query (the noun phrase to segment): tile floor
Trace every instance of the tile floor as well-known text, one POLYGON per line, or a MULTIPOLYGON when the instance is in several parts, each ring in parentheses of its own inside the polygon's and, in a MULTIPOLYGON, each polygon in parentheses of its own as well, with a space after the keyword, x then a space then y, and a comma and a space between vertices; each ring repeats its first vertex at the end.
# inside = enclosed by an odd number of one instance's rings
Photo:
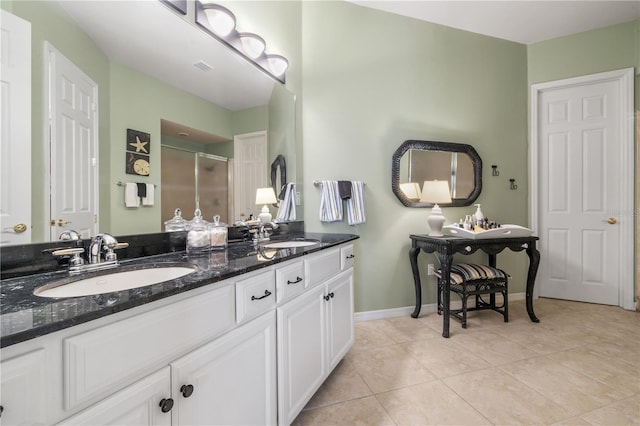
POLYGON ((436 313, 424 314, 416 320, 409 316, 356 323, 356 341, 352 348, 296 419, 295 425, 574 425, 640 425, 640 314, 614 307, 548 299, 534 300, 535 312, 541 321, 538 325, 529 321, 523 301, 510 302, 510 323, 503 323, 501 315, 491 311, 469 312, 468 329, 462 329, 459 323, 452 319, 450 339, 441 338, 442 320, 436 313))

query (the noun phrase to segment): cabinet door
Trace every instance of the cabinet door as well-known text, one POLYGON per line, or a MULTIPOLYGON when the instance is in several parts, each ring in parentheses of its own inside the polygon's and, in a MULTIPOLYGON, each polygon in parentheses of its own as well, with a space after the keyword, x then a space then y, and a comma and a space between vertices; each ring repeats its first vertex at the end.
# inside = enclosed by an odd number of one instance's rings
POLYGON ((171 425, 171 407, 174 401, 170 400, 171 387, 170 382, 170 370, 168 366, 120 391, 74 416, 59 423, 65 425, 150 425, 171 425))
POLYGON ((1 373, 0 400, 2 411, 0 422, 5 425, 34 425, 45 424, 46 420, 45 395, 45 352, 41 349, 0 362, 1 373))
POLYGON ((176 403, 172 412, 173 423, 179 425, 264 425, 275 424, 277 416, 276 371, 276 331, 275 312, 271 311, 216 340, 171 363, 173 397, 176 403))
POLYGON ((330 372, 344 356, 354 343, 354 310, 353 287, 353 270, 349 269, 328 282, 327 285, 327 293, 330 297, 328 305, 327 323, 329 370, 330 372))
POLYGON ((313 289, 278 308, 278 408, 279 416, 278 420, 280 424, 290 424, 301 410, 325 378, 326 364, 326 336, 325 332, 326 314, 325 285, 313 289))

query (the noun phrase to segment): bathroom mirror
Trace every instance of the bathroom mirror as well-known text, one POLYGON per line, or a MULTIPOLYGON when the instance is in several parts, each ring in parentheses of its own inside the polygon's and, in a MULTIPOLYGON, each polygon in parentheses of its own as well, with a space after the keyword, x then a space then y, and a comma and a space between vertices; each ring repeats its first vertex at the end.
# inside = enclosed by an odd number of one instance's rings
MULTIPOLYGON (((29 197, 31 208, 31 239, 6 245, 46 241, 66 229, 56 226, 52 231, 45 193, 50 183, 45 165, 49 162, 44 132, 45 57, 42 46, 46 40, 98 84, 98 184, 99 204, 97 216, 99 232, 126 235, 160 232, 162 222, 170 217, 162 217, 160 190, 156 192, 156 206, 129 210, 124 207, 124 190, 117 182, 135 181, 159 185, 161 181, 161 120, 167 120, 223 138, 226 142, 201 145, 191 142, 194 151, 233 158, 233 135, 263 130, 269 131, 268 159, 283 154, 291 164, 288 179, 295 182, 295 96, 283 85, 193 24, 194 2, 187 2, 188 12, 184 17, 161 1, 74 1, 2 1, 2 8, 30 23, 32 38, 31 80, 32 188, 29 197), (125 136, 128 128, 150 133, 152 144, 149 175, 136 176, 125 172, 125 136)), ((188 220, 192 213, 185 211, 188 220)))
POLYGON ((475 149, 470 145, 445 142, 406 140, 394 153, 392 159, 392 189, 397 198, 407 207, 433 207, 432 203, 420 202, 420 192, 426 180, 448 180, 451 193, 452 203, 439 203, 441 207, 471 205, 478 197, 482 189, 482 161, 475 149))

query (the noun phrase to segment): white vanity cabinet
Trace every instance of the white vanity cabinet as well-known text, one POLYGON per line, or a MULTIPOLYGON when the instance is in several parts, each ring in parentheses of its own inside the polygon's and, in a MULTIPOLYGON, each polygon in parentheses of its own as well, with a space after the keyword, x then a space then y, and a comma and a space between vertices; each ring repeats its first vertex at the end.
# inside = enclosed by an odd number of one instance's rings
POLYGON ((353 343, 353 268, 341 258, 344 250, 352 250, 350 244, 324 250, 267 267, 161 300, 3 348, 0 403, 3 407, 0 419, 1 425, 118 425, 125 424, 148 425, 248 425, 290 424, 353 343))
MULTIPOLYGON (((335 249, 317 258, 306 259, 305 273, 312 276, 306 276, 305 280, 312 283, 311 288, 302 295, 278 307, 278 422, 282 425, 290 424, 296 417, 352 345, 354 341, 353 269, 349 263, 341 273, 341 249, 335 249)), ((350 244, 347 249, 352 250, 350 244)))

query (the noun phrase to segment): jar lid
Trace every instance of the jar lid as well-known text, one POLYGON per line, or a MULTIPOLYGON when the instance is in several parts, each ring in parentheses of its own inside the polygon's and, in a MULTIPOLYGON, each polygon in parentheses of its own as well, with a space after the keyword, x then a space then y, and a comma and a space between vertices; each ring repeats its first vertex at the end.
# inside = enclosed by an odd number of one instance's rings
POLYGON ((188 221, 188 227, 190 230, 193 229, 199 230, 200 229, 205 229, 209 223, 205 220, 202 218, 202 214, 200 209, 199 208, 194 210, 194 216, 192 220, 188 221))
POLYGON ((183 227, 185 226, 187 222, 182 216, 181 210, 180 208, 176 208, 174 212, 174 217, 171 219, 164 222, 165 226, 168 226, 176 228, 177 227, 183 227))
POLYGON ((223 222, 220 222, 220 215, 215 215, 213 218, 212 226, 219 227, 227 227, 227 224, 223 222))

